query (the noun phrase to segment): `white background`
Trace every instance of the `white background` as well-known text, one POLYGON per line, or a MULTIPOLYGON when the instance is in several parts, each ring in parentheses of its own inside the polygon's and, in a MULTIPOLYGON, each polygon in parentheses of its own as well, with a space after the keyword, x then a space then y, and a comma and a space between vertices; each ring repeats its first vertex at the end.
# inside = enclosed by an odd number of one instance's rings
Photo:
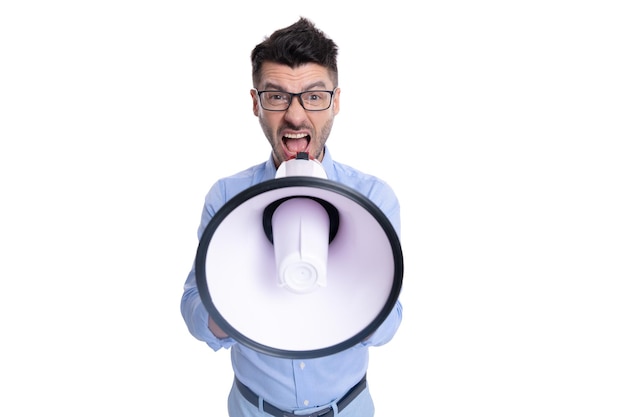
POLYGON ((251 111, 249 52, 264 36, 306 15, 338 43, 342 107, 329 142, 334 158, 387 180, 402 200, 405 267, 404 322, 394 341, 372 351, 369 379, 379 416, 626 416, 626 219, 626 100, 626 16, 618 1, 512 1, 362 2, 318 1, 314 2, 88 1, 59 1, 4 1, 0 7, 0 280, 1 353, 0 358, 0 414, 4 416, 226 416, 226 398, 232 379, 228 351, 215 353, 188 333, 178 309, 182 286, 195 255, 197 227, 205 193, 216 179, 267 159, 270 150, 251 111))

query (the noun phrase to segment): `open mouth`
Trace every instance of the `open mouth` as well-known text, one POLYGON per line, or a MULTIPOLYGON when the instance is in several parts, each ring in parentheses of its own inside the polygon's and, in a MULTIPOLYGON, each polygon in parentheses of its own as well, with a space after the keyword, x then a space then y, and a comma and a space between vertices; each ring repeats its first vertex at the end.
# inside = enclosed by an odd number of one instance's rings
POLYGON ((307 152, 311 137, 305 133, 290 133, 284 135, 282 139, 284 145, 287 150, 290 154, 296 154, 299 152, 307 152))

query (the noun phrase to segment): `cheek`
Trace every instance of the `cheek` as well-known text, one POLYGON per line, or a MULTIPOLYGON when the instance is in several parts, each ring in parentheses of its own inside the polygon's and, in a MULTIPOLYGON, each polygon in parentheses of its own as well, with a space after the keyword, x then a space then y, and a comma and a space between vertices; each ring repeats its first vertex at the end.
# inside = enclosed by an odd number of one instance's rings
POLYGON ((281 122, 281 114, 277 112, 272 112, 264 111, 263 109, 259 109, 257 113, 258 113, 258 118, 262 120, 265 125, 274 127, 278 126, 281 122))
POLYGON ((264 112, 261 108, 258 115, 258 119, 261 125, 263 130, 268 138, 273 138, 277 129, 279 123, 276 119, 272 114, 268 114, 268 112, 264 112))

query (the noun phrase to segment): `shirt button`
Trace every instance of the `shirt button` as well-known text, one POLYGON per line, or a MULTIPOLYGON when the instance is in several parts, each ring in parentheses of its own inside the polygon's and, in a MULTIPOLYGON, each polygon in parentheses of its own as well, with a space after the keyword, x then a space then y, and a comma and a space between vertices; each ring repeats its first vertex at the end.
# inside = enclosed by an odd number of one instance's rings
POLYGON ((300 365, 299 365, 302 370, 304 369, 306 365, 305 364, 304 362, 300 362, 300 365))
POLYGON ((308 406, 309 404, 309 400, 304 400, 304 402, 303 402, 305 406, 308 406))

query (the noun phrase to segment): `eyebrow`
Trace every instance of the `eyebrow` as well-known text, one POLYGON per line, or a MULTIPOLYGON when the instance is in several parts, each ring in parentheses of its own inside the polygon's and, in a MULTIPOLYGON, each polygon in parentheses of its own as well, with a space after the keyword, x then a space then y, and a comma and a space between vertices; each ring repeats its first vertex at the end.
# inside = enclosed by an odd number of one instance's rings
MULTIPOLYGON (((324 82, 322 81, 316 81, 306 86, 304 90, 301 91, 308 91, 316 89, 321 89, 326 90, 327 88, 324 82)), ((282 91, 286 92, 282 87, 276 84, 270 82, 265 85, 264 90, 273 90, 282 91)))

